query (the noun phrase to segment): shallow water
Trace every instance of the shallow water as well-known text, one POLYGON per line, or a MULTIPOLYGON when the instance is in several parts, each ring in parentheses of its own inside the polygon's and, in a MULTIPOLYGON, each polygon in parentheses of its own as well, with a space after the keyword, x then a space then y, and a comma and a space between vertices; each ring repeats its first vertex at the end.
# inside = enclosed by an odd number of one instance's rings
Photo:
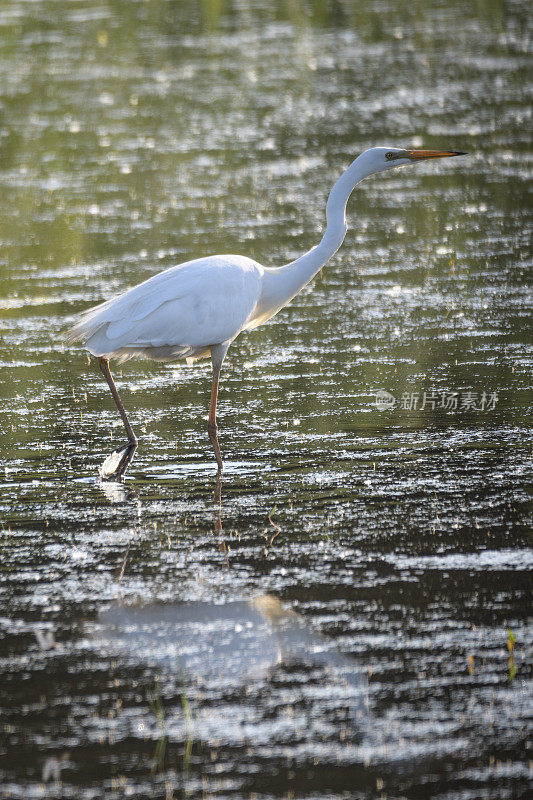
POLYGON ((0 264, 2 283, 0 354, 2 451, 0 611, 0 777, 3 797, 111 798, 115 797, 526 798, 531 716, 531 526, 526 483, 531 471, 530 155, 531 87, 528 65, 531 26, 526 3, 287 3, 52 2, 5 0, 0 15, 0 264), (342 248, 315 281, 269 324, 241 337, 230 349, 222 377, 218 426, 226 470, 219 488, 206 428, 210 365, 128 363, 115 375, 141 445, 124 485, 98 483, 98 467, 124 434, 96 363, 77 348, 61 349, 60 334, 75 313, 182 260, 213 252, 243 252, 267 264, 282 264, 319 240, 329 186, 357 152, 374 143, 467 150, 470 156, 377 176, 358 187, 349 206, 350 231, 342 248), (247 612, 266 595, 284 611, 259 619, 247 612), (293 623, 284 634, 287 653, 272 633, 282 612, 293 623), (213 633, 229 630, 232 673, 213 633), (379 389, 395 396, 393 409, 375 405, 379 389), (130 627, 110 635, 109 619, 130 627), (141 619, 146 634, 131 646, 141 619))

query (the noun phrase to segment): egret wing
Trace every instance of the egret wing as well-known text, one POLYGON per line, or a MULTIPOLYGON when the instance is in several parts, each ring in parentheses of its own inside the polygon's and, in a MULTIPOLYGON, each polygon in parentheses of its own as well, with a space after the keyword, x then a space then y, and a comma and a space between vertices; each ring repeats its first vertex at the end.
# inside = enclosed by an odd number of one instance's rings
POLYGON ((119 351, 171 347, 176 352, 189 352, 233 339, 238 334, 254 311, 260 296, 262 268, 252 260, 236 256, 216 256, 184 263, 159 274, 119 296, 85 312, 67 336, 71 340, 82 339, 94 355, 110 355, 119 351))

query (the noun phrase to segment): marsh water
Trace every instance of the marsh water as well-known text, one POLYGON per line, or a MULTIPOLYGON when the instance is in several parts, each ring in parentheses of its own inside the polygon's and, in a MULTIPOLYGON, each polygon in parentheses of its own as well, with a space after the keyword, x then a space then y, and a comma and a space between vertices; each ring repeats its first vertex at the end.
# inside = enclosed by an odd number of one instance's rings
POLYGON ((530 779, 531 697, 531 522, 525 489, 531 468, 531 264, 530 241, 531 15, 526 2, 211 2, 2 0, 0 11, 0 198, 2 486, 0 496, 0 796, 7 798, 499 798, 526 798, 530 779), (176 263, 208 253, 244 253, 268 265, 283 264, 319 240, 328 188, 357 153, 373 144, 466 150, 469 156, 379 175, 358 186, 349 206, 349 232, 342 248, 310 286, 270 323, 236 340, 225 362, 219 400, 219 438, 226 465, 220 487, 206 430, 210 364, 129 362, 114 374, 141 443, 123 485, 98 482, 98 467, 125 437, 97 363, 78 347, 63 348, 60 335, 76 313, 176 263))

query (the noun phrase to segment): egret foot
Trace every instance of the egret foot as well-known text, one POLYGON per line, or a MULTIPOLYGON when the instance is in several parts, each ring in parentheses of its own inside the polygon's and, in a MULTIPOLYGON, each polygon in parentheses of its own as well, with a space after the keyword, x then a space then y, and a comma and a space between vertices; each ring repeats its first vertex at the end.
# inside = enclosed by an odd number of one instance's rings
POLYGON ((220 507, 221 505, 221 499, 222 479, 222 475, 220 470, 217 472, 215 488, 213 498, 213 502, 220 507))
POLYGON ((137 448, 137 441, 129 442, 124 446, 112 452, 105 460, 100 469, 100 477, 102 481, 121 481, 127 470, 133 458, 137 448))
POLYGON ((222 475, 220 470, 218 470, 216 478, 216 482, 215 489, 213 497, 213 501, 216 505, 215 515, 214 522, 214 530, 216 535, 220 534, 222 529, 221 514, 221 497, 222 479, 222 475))
POLYGON ((218 439, 217 431, 218 429, 216 423, 209 422, 207 427, 210 440, 213 446, 218 467, 218 472, 221 473, 223 468, 223 464, 218 439))

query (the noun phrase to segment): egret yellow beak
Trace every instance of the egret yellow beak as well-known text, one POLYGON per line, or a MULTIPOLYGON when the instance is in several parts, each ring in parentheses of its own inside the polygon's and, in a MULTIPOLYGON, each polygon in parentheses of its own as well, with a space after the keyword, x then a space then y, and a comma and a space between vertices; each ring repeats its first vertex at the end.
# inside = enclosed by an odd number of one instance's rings
POLYGON ((415 161, 427 159, 431 159, 464 155, 467 153, 455 151, 423 150, 407 150, 407 156, 410 160, 415 161))

